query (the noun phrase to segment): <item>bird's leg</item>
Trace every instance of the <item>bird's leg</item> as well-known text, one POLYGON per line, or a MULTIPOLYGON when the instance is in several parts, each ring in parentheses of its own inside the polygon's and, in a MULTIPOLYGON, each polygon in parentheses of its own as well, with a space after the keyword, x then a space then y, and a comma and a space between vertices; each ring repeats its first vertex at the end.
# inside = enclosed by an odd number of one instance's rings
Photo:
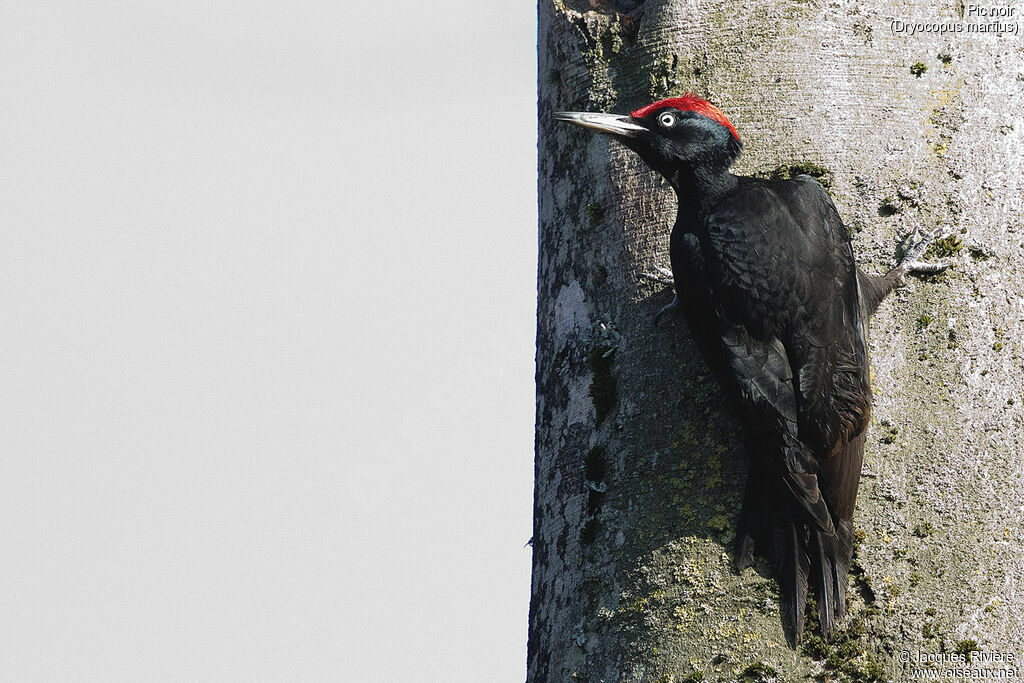
POLYGON ((904 241, 909 244, 903 257, 898 264, 881 277, 869 276, 858 269, 858 282, 863 306, 869 316, 873 314, 881 302, 892 290, 903 287, 907 284, 906 275, 913 273, 929 274, 940 272, 951 266, 951 262, 929 263, 921 260, 929 245, 938 238, 943 238, 951 234, 952 229, 938 228, 928 234, 916 228, 904 241))
POLYGON ((953 230, 940 227, 931 232, 923 234, 917 227, 908 238, 908 247, 903 258, 892 272, 896 279, 895 286, 900 288, 906 284, 905 275, 912 273, 932 274, 940 272, 951 266, 953 262, 945 262, 931 263, 920 260, 930 244, 936 240, 946 238, 953 230))
MULTIPOLYGON (((640 275, 649 280, 665 285, 674 286, 674 278, 673 274, 669 269, 656 265, 652 268, 657 272, 644 272, 640 275)), ((653 323, 656 327, 663 315, 678 312, 680 307, 680 303, 677 295, 674 295, 672 302, 661 308, 654 318, 653 323)))

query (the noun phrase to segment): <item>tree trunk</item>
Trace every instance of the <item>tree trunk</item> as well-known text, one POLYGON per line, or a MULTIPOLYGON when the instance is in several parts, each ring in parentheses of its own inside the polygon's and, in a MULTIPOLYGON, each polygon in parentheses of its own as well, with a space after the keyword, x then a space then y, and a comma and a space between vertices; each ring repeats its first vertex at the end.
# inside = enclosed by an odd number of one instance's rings
POLYGON ((529 681, 682 681, 699 671, 708 680, 778 677, 788 682, 818 675, 837 680, 902 680, 915 665, 900 652, 940 653, 972 648, 1015 653, 1019 673, 1024 643, 1024 495, 1024 449, 1020 443, 1022 367, 1022 178, 1024 67, 1020 38, 969 29, 993 18, 970 16, 970 5, 838 0, 699 3, 681 0, 618 1, 619 14, 596 0, 539 0, 539 240, 535 523, 528 664, 529 681), (851 576, 851 604, 844 632, 829 646, 812 637, 799 652, 787 647, 778 610, 779 591, 766 564, 737 576, 729 552, 747 468, 736 428, 681 319, 652 327, 653 315, 672 294, 638 277, 653 264, 667 265, 667 245, 676 207, 673 192, 632 154, 609 138, 552 121, 553 110, 627 111, 686 90, 708 98, 730 116, 746 146, 737 174, 810 172, 827 185, 850 232, 860 267, 876 275, 894 264, 899 240, 914 228, 955 227, 955 236, 941 245, 956 264, 944 275, 913 281, 886 300, 872 321, 871 353, 875 399, 855 522, 862 535, 851 576), (961 25, 962 32, 893 33, 893 20, 961 25))

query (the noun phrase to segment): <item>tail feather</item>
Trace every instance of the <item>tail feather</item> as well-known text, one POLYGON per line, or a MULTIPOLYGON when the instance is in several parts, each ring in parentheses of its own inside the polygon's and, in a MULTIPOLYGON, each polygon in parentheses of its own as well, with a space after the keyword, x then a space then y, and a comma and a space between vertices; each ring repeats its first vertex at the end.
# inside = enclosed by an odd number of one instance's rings
POLYGON ((815 592, 818 600, 818 614, 821 632, 824 639, 828 642, 835 630, 838 617, 837 610, 840 602, 836 595, 838 586, 835 563, 831 561, 833 541, 835 536, 829 537, 819 531, 813 532, 816 553, 814 559, 815 592))
POLYGON ((801 643, 804 629, 804 619, 809 583, 816 597, 821 634, 826 641, 831 639, 845 614, 847 589, 853 537, 851 521, 843 520, 836 525, 836 534, 829 534, 820 530, 813 521, 805 520, 798 514, 789 514, 778 522, 773 530, 773 546, 776 571, 782 590, 782 608, 784 625, 788 638, 794 647, 801 643))
POLYGON ((773 491, 765 488, 765 482, 771 479, 762 460, 751 460, 741 511, 737 523, 734 551, 734 563, 737 570, 741 571, 754 565, 754 551, 763 553, 770 539, 769 535, 771 528, 771 516, 764 513, 774 504, 769 495, 773 491))
POLYGON ((853 552, 853 530, 852 521, 864 439, 863 433, 849 442, 842 453, 836 453, 813 475, 814 463, 807 459, 795 463, 798 467, 786 467, 781 477, 774 468, 770 450, 771 440, 752 432, 745 443, 751 458, 747 485, 737 527, 734 555, 736 568, 741 570, 751 565, 755 553, 770 556, 781 588, 783 626, 791 646, 797 647, 802 640, 809 587, 816 594, 821 635, 827 640, 833 636, 845 614, 849 571, 853 552))
POLYGON ((773 530, 776 567, 776 571, 782 590, 782 604, 783 622, 792 645, 798 647, 802 638, 810 565, 807 549, 807 525, 796 521, 790 516, 773 530))
POLYGON ((845 614, 845 608, 848 579, 853 547, 852 522, 843 519, 837 526, 835 536, 816 532, 817 552, 815 574, 817 578, 815 591, 819 597, 819 619, 823 637, 828 641, 845 614))

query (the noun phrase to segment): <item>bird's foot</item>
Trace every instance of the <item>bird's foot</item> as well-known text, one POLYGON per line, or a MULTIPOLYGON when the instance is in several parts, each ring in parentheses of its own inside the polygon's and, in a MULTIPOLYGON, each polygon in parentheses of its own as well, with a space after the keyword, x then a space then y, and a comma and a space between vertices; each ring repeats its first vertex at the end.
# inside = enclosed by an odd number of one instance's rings
POLYGON ((653 268, 656 272, 642 272, 640 276, 651 281, 666 285, 674 285, 674 277, 671 270, 660 266, 655 265, 653 268))
POLYGON ((898 277, 897 286, 901 287, 906 284, 905 276, 912 273, 931 274, 940 272, 951 266, 953 262, 942 262, 932 263, 921 260, 926 250, 935 240, 944 238, 952 234, 952 229, 940 227, 929 233, 924 233, 918 228, 907 238, 908 246, 904 256, 896 268, 898 277))
MULTIPOLYGON (((674 287, 674 277, 672 271, 667 268, 655 265, 651 267, 655 272, 645 272, 641 273, 641 277, 660 284, 674 287)), ((672 302, 661 308, 655 316, 653 322, 654 326, 657 326, 661 318, 666 314, 679 312, 680 304, 678 297, 674 296, 672 302)))

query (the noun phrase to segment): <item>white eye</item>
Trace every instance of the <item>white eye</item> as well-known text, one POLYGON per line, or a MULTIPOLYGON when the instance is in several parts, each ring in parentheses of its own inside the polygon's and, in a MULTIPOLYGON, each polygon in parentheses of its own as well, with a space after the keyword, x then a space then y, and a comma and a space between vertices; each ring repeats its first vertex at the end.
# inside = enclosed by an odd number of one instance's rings
POLYGON ((660 124, 665 127, 670 127, 674 125, 676 121, 674 115, 668 112, 664 112, 657 118, 660 124))

